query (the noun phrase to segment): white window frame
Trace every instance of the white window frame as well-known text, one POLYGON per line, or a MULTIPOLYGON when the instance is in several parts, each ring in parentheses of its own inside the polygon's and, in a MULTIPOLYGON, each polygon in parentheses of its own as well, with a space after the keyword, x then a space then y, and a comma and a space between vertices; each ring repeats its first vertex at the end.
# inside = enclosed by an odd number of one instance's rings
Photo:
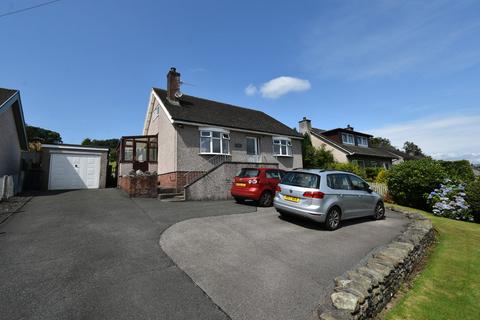
POLYGON ((272 152, 274 156, 281 157, 292 157, 292 143, 290 138, 284 137, 272 137, 272 152), (279 153, 275 152, 275 145, 279 146, 279 153), (282 147, 286 147, 285 149, 286 153, 282 152, 282 147))
POLYGON ((219 154, 230 155, 230 131, 222 128, 206 127, 200 127, 199 130, 199 150, 200 150, 199 154, 212 154, 216 155, 219 154), (210 138, 209 147, 209 151, 205 152, 201 150, 201 146, 202 138, 210 138), (220 152, 213 152, 213 140, 220 140, 220 152), (224 141, 227 141, 227 149, 229 150, 224 150, 224 141), (220 134, 220 137, 213 137, 214 132, 220 134))
POLYGON ((355 145, 355 142, 354 135, 352 134, 342 132, 341 134, 342 138, 342 143, 344 144, 355 145), (351 140, 351 141, 348 140, 352 139, 351 140))
POLYGON ((357 145, 361 147, 368 147, 368 139, 366 137, 360 136, 358 136, 356 137, 357 141, 357 145))

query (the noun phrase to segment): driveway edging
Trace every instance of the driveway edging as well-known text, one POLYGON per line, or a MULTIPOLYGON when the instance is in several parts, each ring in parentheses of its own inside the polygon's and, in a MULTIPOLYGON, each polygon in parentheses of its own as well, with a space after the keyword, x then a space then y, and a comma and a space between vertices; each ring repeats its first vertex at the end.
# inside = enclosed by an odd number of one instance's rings
POLYGON ((364 263, 334 279, 335 288, 330 295, 330 300, 321 304, 318 309, 316 318, 322 320, 369 319, 380 313, 421 260, 435 240, 435 235, 432 223, 429 219, 419 214, 400 210, 396 208, 389 208, 390 210, 402 213, 410 220, 406 230, 389 244, 381 247, 364 263))

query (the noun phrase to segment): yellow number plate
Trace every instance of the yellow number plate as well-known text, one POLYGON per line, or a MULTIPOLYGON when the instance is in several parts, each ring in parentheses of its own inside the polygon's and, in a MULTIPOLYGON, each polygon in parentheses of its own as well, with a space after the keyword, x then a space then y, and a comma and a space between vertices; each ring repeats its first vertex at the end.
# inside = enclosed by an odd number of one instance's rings
POLYGON ((246 183, 236 183, 235 185, 239 187, 245 187, 246 185, 246 183))
POLYGON ((299 202, 300 200, 301 199, 297 197, 293 197, 291 196, 285 195, 284 198, 285 200, 295 202, 299 202))

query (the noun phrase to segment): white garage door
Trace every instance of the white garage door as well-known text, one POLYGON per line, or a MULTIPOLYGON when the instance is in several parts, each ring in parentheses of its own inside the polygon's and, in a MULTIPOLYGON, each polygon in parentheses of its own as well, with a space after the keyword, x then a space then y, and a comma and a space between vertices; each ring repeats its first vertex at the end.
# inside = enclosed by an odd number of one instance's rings
POLYGON ((98 188, 99 187, 100 173, 100 155, 59 154, 52 154, 50 161, 49 188, 51 190, 98 188))

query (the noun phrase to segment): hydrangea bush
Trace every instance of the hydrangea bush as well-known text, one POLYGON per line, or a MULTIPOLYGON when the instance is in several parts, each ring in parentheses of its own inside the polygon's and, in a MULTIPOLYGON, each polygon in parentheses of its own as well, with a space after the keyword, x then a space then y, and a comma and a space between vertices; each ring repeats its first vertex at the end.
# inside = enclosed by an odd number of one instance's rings
POLYGON ((465 184, 461 183, 456 183, 447 179, 440 186, 440 188, 436 189, 429 194, 427 198, 428 203, 431 205, 433 214, 439 216, 460 220, 466 220, 471 221, 473 218, 470 207, 466 201, 465 184))

